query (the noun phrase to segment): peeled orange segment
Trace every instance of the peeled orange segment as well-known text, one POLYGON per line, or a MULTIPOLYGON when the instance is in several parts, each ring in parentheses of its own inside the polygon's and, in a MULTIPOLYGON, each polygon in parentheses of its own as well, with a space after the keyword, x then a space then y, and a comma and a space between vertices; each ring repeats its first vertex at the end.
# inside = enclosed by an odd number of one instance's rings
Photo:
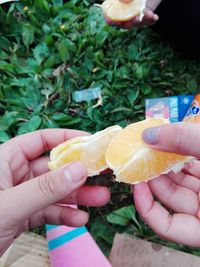
POLYGON ((53 161, 59 157, 63 151, 67 151, 67 150, 71 149, 72 145, 81 143, 85 142, 90 140, 90 135, 86 136, 82 136, 70 139, 71 140, 66 141, 66 142, 59 145, 54 149, 51 152, 51 153, 50 157, 52 161, 53 161))
POLYGON ((112 169, 116 177, 117 181, 133 184, 142 181, 146 181, 173 170, 175 171, 179 171, 183 168, 186 161, 191 160, 191 157, 188 157, 171 153, 157 151, 152 149, 145 145, 142 139, 142 134, 143 130, 150 127, 154 127, 168 123, 165 119, 148 119, 143 121, 136 123, 130 125, 125 128, 114 137, 108 148, 106 152, 106 161, 110 169, 112 169))
POLYGON ((50 156, 49 169, 53 170, 67 163, 74 161, 80 161, 86 166, 89 176, 97 175, 102 171, 108 168, 107 164, 105 160, 105 153, 107 148, 114 136, 122 130, 122 128, 116 125, 116 126, 109 127, 102 131, 96 133, 92 135, 77 137, 69 140, 58 146, 51 151, 50 156))
POLYGON ((105 16, 106 17, 113 21, 120 22, 127 21, 137 16, 141 16, 142 15, 146 4, 146 0, 105 0, 102 5, 102 9, 105 16))

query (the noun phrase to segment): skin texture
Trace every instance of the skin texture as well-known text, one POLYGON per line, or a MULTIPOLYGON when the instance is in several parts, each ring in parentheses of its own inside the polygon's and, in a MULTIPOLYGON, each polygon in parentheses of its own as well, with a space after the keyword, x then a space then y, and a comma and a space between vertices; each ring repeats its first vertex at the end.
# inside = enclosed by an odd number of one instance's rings
POLYGON ((130 29, 135 26, 138 26, 153 25, 157 22, 159 18, 157 14, 154 13, 154 12, 158 6, 160 4, 161 0, 148 0, 146 4, 146 7, 144 11, 144 16, 142 20, 143 21, 140 21, 138 16, 131 19, 131 20, 124 22, 115 22, 106 17, 105 18, 105 19, 108 24, 117 26, 121 28, 130 29))
POLYGON ((185 155, 191 155, 197 158, 187 164, 181 173, 170 173, 159 177, 146 183, 142 183, 134 186, 133 189, 134 198, 136 209, 150 227, 160 236, 165 239, 176 242, 195 247, 200 247, 200 160, 200 125, 192 123, 177 123, 175 124, 162 126, 158 128, 154 128, 143 131, 143 139, 151 148, 163 151, 174 152, 185 155), (154 199, 154 195, 161 203, 161 205, 156 201, 154 199))
POLYGON ((27 134, 14 138, 0 146, 0 153, 1 157, 0 164, 0 238, 0 256, 6 250, 16 237, 17 237, 24 231, 45 224, 59 224, 71 226, 80 226, 86 224, 88 220, 88 215, 86 212, 66 206, 66 204, 94 206, 100 206, 106 204, 110 198, 110 194, 107 188, 98 186, 84 186, 87 176, 86 168, 79 162, 70 163, 62 167, 55 171, 49 172, 48 167, 48 157, 43 156, 44 152, 51 150, 54 147, 70 138, 86 134, 86 133, 78 131, 61 129, 47 129, 27 134))

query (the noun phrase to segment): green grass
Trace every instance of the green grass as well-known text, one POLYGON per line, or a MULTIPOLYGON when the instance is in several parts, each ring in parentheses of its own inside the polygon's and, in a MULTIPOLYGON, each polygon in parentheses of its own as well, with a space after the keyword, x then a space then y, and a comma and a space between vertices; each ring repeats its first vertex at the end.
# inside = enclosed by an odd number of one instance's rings
MULTIPOLYGON (((100 8, 94 5, 92 1, 84 0, 85 1, 73 0, 65 3, 61 0, 29 0, 14 4, 0 6, 0 142, 4 142, 16 135, 48 127, 62 127, 79 129, 94 132, 114 124, 124 125, 144 118, 144 104, 145 98, 161 97, 167 95, 196 94, 200 80, 200 63, 185 59, 173 51, 169 45, 149 29, 133 29, 129 31, 108 26, 104 21, 100 8), (101 88, 103 102, 102 106, 94 107, 96 100, 77 104, 73 100, 72 95, 74 91, 97 86, 101 88)), ((102 178, 110 187, 112 192, 112 199, 107 206, 97 209, 89 209, 90 216, 89 229, 105 253, 109 252, 115 232, 128 232, 138 237, 168 245, 198 255, 200 254, 197 250, 173 244, 159 239, 143 222, 132 205, 132 197, 128 186, 115 184, 102 178)))

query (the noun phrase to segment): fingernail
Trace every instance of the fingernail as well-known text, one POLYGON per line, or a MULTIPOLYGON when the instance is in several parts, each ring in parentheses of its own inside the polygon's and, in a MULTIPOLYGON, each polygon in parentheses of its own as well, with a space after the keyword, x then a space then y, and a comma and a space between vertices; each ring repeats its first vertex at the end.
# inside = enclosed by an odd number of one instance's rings
POLYGON ((142 134, 143 141, 148 144, 153 145, 157 144, 158 143, 158 139, 160 128, 161 127, 152 127, 154 128, 149 128, 144 130, 142 134))
POLYGON ((188 162, 185 164, 185 168, 190 169, 194 167, 194 161, 190 161, 191 162, 188 162))
POLYGON ((154 14, 154 18, 153 16, 154 21, 158 21, 159 18, 158 15, 154 14))
POLYGON ((75 183, 80 181, 87 176, 87 172, 85 166, 80 162, 73 162, 69 164, 68 164, 64 170, 64 174, 67 181, 71 183, 75 183))

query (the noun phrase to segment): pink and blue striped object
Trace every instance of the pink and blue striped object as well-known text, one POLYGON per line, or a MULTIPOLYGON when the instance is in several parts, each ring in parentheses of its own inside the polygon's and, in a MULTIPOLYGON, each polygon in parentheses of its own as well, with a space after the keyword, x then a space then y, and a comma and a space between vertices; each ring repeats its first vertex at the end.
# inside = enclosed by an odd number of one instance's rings
POLYGON ((111 267, 111 265, 107 259, 103 254, 88 231, 87 231, 86 227, 73 228, 65 226, 46 225, 47 234, 48 246, 49 253, 52 267, 111 267))

